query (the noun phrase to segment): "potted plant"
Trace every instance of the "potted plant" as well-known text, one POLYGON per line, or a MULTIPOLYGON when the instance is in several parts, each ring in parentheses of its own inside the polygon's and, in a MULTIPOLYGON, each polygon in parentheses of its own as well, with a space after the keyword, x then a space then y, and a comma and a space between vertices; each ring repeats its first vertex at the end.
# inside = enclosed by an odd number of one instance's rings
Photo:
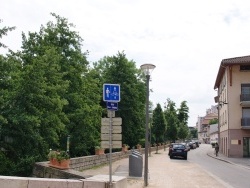
POLYGON ((122 150, 123 152, 127 152, 129 147, 128 145, 124 144, 123 143, 122 150))
POLYGON ((49 160, 50 162, 49 161, 49 166, 61 169, 67 169, 69 168, 70 158, 69 154, 65 151, 58 151, 57 149, 57 151, 50 149, 50 151, 48 155, 49 160))
POLYGON ((141 147, 141 144, 137 144, 136 146, 138 150, 139 149, 140 151, 141 147))
POLYGON ((106 154, 104 152, 104 148, 103 148, 99 146, 95 146, 95 155, 99 155, 106 154))

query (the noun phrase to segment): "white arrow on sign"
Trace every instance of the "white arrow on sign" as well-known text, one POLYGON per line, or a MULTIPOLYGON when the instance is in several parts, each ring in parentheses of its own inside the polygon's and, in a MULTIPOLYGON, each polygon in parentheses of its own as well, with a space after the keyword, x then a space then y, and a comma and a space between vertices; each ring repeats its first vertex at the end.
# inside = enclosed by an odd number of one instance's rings
MULTIPOLYGON (((112 141, 112 148, 122 148, 122 141, 112 141)), ((108 142, 110 141, 101 141, 101 147, 104 148, 109 148, 110 143, 108 142)))
MULTIPOLYGON (((118 141, 122 140, 122 135, 120 134, 112 134, 112 140, 117 140, 118 141)), ((105 141, 109 141, 109 134, 101 134, 101 140, 105 141)))
MULTIPOLYGON (((120 117, 115 117, 117 118, 112 118, 112 125, 122 125, 122 118, 120 117)), ((101 125, 110 125, 110 118, 102 118, 101 121, 101 125)))
MULTIPOLYGON (((112 126, 112 134, 117 133, 121 133, 122 131, 122 127, 120 126, 112 126)), ((107 125, 103 125, 105 126, 101 126, 101 132, 102 134, 107 133, 108 135, 110 127, 107 125)))

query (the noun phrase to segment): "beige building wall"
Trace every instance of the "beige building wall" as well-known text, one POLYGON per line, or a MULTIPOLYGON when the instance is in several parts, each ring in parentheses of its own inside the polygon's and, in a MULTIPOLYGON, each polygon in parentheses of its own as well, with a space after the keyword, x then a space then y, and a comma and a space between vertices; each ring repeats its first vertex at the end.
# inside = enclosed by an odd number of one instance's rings
POLYGON ((222 151, 226 156, 233 157, 243 157, 243 137, 250 137, 249 131, 241 130, 242 107, 240 104, 241 84, 246 83, 250 83, 249 72, 240 71, 240 65, 235 65, 231 67, 231 71, 230 67, 226 67, 226 70, 221 81, 220 86, 218 92, 219 100, 221 103, 219 110, 220 128, 220 139, 221 143, 222 151), (224 101, 228 104, 223 104, 224 101))
POLYGON ((241 123, 242 111, 242 107, 240 104, 241 85, 243 83, 249 83, 250 81, 248 77, 247 75, 249 75, 249 72, 243 72, 238 70, 240 70, 240 66, 238 65, 234 65, 236 66, 232 66, 232 85, 231 87, 229 82, 228 85, 228 98, 230 99, 230 103, 228 104, 229 110, 229 115, 230 129, 241 129, 241 123))

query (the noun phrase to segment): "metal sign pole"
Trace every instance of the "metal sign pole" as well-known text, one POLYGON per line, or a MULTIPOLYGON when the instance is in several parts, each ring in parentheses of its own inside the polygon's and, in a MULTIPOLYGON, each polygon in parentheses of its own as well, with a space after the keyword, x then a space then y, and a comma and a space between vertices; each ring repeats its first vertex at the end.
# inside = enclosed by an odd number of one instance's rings
POLYGON ((109 149, 109 182, 110 188, 112 188, 112 115, 110 116, 110 120, 109 135, 109 144, 110 142, 109 149))

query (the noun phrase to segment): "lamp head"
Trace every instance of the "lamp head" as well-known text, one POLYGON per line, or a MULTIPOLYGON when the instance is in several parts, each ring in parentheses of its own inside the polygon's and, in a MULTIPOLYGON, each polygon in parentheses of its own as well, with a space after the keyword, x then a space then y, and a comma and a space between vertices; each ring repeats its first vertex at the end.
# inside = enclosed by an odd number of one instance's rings
POLYGON ((145 75, 150 76, 151 72, 153 71, 156 66, 152 64, 144 64, 139 67, 144 71, 145 75))

